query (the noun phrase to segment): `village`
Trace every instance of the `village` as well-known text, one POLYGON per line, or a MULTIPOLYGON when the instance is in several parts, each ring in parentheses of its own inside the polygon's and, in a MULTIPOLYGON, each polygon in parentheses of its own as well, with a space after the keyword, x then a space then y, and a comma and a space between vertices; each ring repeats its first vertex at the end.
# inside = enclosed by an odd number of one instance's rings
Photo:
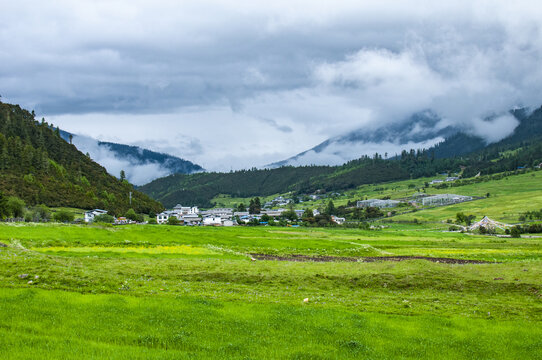
MULTIPOLYGON (((327 225, 343 225, 347 222, 349 217, 343 214, 335 214, 336 209, 333 205, 331 210, 319 208, 309 209, 303 203, 320 200, 325 201, 329 198, 329 202, 342 195, 336 192, 328 193, 318 191, 312 194, 285 196, 287 195, 279 195, 260 206, 258 197, 258 209, 250 209, 241 204, 237 207, 218 207, 205 210, 201 210, 196 206, 185 206, 178 204, 171 209, 152 216, 146 222, 141 218, 120 217, 111 219, 115 225, 122 225, 144 223, 163 225, 206 226, 222 226, 227 227, 243 225, 266 225, 299 226, 304 219, 327 215, 327 225), (297 210, 294 206, 303 207, 297 210)), ((400 214, 431 208, 456 204, 479 199, 475 197, 448 193, 432 195, 419 191, 407 197, 395 199, 383 198, 374 198, 356 201, 349 209, 354 209, 370 211, 374 209, 372 218, 389 217, 400 214)), ((439 188, 443 184, 456 182, 460 177, 441 174, 446 177, 439 179, 434 179, 425 185, 439 188)), ((87 224, 108 214, 106 210, 95 209, 85 212, 84 220, 87 224)))
MULTIPOLYGON (((313 218, 324 215, 321 209, 312 209, 306 208, 294 209, 294 200, 279 196, 270 201, 266 202, 262 209, 254 210, 243 208, 241 212, 239 208, 218 207, 201 211, 197 206, 185 206, 178 204, 170 210, 163 211, 144 223, 192 226, 223 226, 227 227, 242 225, 277 225, 297 226, 302 219, 313 218)), ((356 201, 350 209, 366 210, 377 209, 376 217, 389 217, 399 213, 405 213, 422 209, 450 205, 475 200, 474 197, 454 194, 442 194, 430 195, 418 192, 409 197, 395 200, 385 198, 381 199, 375 198, 356 201), (393 210, 393 208, 402 208, 402 211, 393 210)), ((85 212, 84 221, 88 223, 92 222, 107 214, 107 211, 98 209, 85 212)), ((329 210, 325 210, 331 224, 342 225, 347 221, 347 217, 334 214, 329 210)), ((143 223, 143 221, 124 217, 112 218, 114 225, 121 225, 143 223)), ((319 195, 311 195, 316 199, 320 199, 319 195)))

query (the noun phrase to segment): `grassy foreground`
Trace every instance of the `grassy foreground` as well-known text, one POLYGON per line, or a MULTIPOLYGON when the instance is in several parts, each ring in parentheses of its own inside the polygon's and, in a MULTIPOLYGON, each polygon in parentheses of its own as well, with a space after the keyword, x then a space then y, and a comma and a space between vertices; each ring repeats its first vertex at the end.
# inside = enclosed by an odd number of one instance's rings
POLYGON ((542 352, 542 292, 541 239, 502 239, 441 232, 423 227, 398 226, 380 231, 261 228, 192 228, 161 226, 97 227, 54 225, 0 225, 0 242, 9 245, 0 249, 0 359, 55 358, 110 358, 129 359, 166 358, 310 359, 483 358, 536 359, 542 352), (485 260, 487 264, 456 265, 417 260, 398 262, 326 262, 252 261, 249 253, 289 255, 374 256, 413 255, 485 260))

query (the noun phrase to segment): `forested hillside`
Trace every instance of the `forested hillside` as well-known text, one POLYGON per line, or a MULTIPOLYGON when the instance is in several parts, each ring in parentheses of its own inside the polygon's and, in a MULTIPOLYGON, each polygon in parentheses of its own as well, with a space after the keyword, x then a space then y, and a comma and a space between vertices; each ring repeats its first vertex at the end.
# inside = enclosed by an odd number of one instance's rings
POLYGON ((281 167, 276 169, 248 170, 226 173, 204 173, 189 175, 173 175, 156 180, 140 188, 140 190, 161 201, 166 206, 172 206, 178 203, 198 205, 204 207, 212 207, 211 199, 220 193, 237 197, 264 196, 291 191, 297 193, 311 193, 317 190, 336 191, 351 189, 361 185, 429 176, 439 173, 462 173, 466 177, 473 176, 478 173, 489 174, 538 165, 542 160, 542 107, 528 116, 524 113, 513 114, 520 120, 520 124, 511 136, 487 147, 481 139, 460 134, 453 136, 438 146, 425 150, 417 150, 405 151, 397 158, 386 160, 376 153, 373 157, 365 156, 340 166, 281 167))
POLYGON ((44 204, 51 206, 66 206, 82 208, 103 208, 114 213, 122 213, 131 207, 138 212, 160 211, 162 205, 143 194, 134 190, 132 185, 125 181, 123 182, 108 174, 104 168, 90 159, 60 137, 59 130, 44 121, 36 121, 33 114, 17 106, 0 102, 0 191, 21 198, 29 205, 44 204), (129 204, 129 195, 132 191, 132 205, 129 204))

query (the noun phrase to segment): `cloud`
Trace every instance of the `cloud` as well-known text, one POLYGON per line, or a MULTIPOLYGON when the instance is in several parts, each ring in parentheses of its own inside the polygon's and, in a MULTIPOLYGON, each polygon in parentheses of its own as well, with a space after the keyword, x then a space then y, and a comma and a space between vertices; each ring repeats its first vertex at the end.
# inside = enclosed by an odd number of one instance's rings
MULTIPOLYGON (((208 169, 226 169, 256 166, 289 157, 330 138, 356 130, 371 131, 403 121, 414 113, 430 109, 444 119, 440 126, 452 125, 483 136, 490 142, 511 132, 515 123, 505 112, 515 106, 539 107, 542 102, 541 31, 542 6, 532 1, 478 1, 430 2, 385 0, 377 2, 343 1, 275 1, 266 4, 215 0, 184 2, 166 0, 146 1, 59 1, 5 2, 0 13, 0 64, 0 90, 4 101, 15 102, 32 109, 66 130, 116 142, 146 144, 195 161, 208 169)), ((368 144, 366 150, 356 147, 351 156, 374 150, 368 144)))
POLYGON ((506 114, 494 117, 493 119, 478 119, 472 122, 472 134, 473 134, 485 139, 489 143, 496 142, 504 138, 508 135, 512 133, 515 128, 519 125, 519 121, 514 117, 510 114, 506 114))
POLYGON ((261 121, 284 133, 290 133, 293 131, 291 127, 283 125, 278 124, 275 120, 267 118, 260 118, 261 121))
POLYGON ((114 176, 119 177, 122 170, 124 170, 128 181, 136 185, 143 185, 157 178, 171 174, 171 170, 157 163, 141 163, 128 157, 119 157, 117 153, 111 151, 109 147, 105 145, 100 145, 98 141, 87 136, 74 135, 72 142, 82 153, 88 153, 93 160, 105 167, 108 172, 114 176))

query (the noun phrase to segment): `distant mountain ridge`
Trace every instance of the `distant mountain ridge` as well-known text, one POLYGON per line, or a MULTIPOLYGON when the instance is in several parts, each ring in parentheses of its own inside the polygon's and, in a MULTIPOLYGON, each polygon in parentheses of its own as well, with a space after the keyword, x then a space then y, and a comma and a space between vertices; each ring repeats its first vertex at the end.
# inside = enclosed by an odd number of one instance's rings
POLYGON ((199 165, 187 160, 171 155, 165 153, 157 152, 136 146, 107 142, 98 141, 100 146, 107 146, 114 152, 120 156, 127 157, 134 159, 136 164, 158 163, 170 170, 172 174, 178 173, 189 174, 196 172, 203 171, 205 170, 199 165))
POLYGON ((312 162, 305 159, 310 157, 317 158, 318 154, 328 153, 336 156, 340 163, 375 152, 371 151, 364 151, 364 144, 366 149, 374 149, 375 144, 393 144, 395 148, 385 152, 392 156, 402 150, 414 147, 418 144, 425 147, 436 144, 458 133, 460 129, 450 126, 441 125, 442 121, 434 112, 427 110, 413 115, 407 120, 374 130, 362 128, 349 133, 331 138, 308 150, 300 153, 288 159, 264 166, 270 168, 292 165, 307 165, 312 164, 325 165, 317 160, 312 162))
POLYGON ((76 147, 84 153, 88 152, 93 159, 104 166, 113 175, 118 177, 121 170, 125 171, 128 180, 132 183, 139 185, 149 182, 157 178, 173 174, 189 174, 197 172, 204 171, 202 167, 187 160, 167 154, 150 150, 137 146, 108 142, 99 141, 89 137, 69 133, 61 130, 60 132, 63 139, 69 142, 71 135, 71 140, 76 147))

